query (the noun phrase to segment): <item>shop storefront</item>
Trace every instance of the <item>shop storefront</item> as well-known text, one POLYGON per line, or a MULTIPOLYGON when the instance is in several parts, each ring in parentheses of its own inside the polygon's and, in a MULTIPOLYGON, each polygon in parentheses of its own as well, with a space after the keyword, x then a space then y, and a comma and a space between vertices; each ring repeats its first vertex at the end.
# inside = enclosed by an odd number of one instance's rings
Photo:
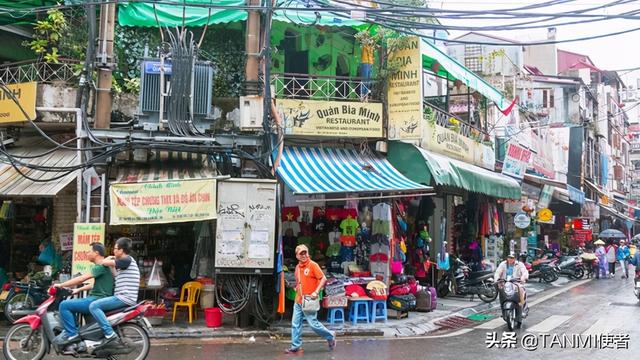
POLYGON ((499 199, 521 199, 521 185, 514 179, 459 160, 453 159, 403 142, 390 142, 388 157, 391 163, 403 174, 412 180, 424 184, 432 184, 436 186, 437 192, 433 198, 434 210, 428 221, 429 227, 434 235, 434 246, 440 253, 444 252, 462 257, 477 266, 487 257, 492 263, 502 257, 503 241, 506 225, 499 199))
MULTIPOLYGON (((310 248, 313 259, 322 266, 334 281, 346 281, 350 276, 363 284, 377 279, 389 284, 391 275, 401 273, 413 265, 408 258, 409 245, 423 228, 417 229, 414 212, 420 207, 421 200, 432 194, 432 188, 413 182, 402 175, 380 155, 371 152, 364 154, 351 148, 335 147, 305 147, 287 146, 284 150, 278 174, 283 183, 283 199, 280 228, 283 241, 284 263, 291 269, 296 263, 294 250, 297 245, 304 244, 310 248)), ((344 292, 344 286, 335 283, 326 290, 333 296, 339 295, 328 289, 334 289, 344 292)), ((422 248, 428 247, 428 234, 422 233, 422 248)), ((294 283, 292 272, 287 277, 289 286, 294 283)))
MULTIPOLYGON (((70 265, 70 248, 64 246, 63 242, 73 234, 73 224, 76 220, 76 193, 75 182, 77 175, 75 171, 67 172, 50 172, 37 170, 38 166, 49 166, 51 159, 56 159, 56 167, 74 166, 77 152, 64 150, 50 151, 46 156, 38 157, 28 160, 32 167, 17 166, 18 169, 7 163, 0 163, 0 254, 0 267, 13 279, 23 279, 25 275, 41 273, 44 265, 52 265, 54 275, 70 265), (41 258, 41 253, 45 248, 49 248, 41 258), (57 179, 48 182, 47 179, 57 179)), ((16 157, 47 153, 50 150, 42 140, 24 138, 8 151, 16 157)))
POLYGON ((172 164, 168 163, 161 166, 141 167, 120 167, 115 180, 110 183, 109 190, 110 199, 109 204, 110 213, 105 243, 108 253, 111 253, 115 242, 119 237, 130 237, 133 242, 133 251, 136 255, 141 274, 141 289, 143 297, 159 300, 160 297, 170 299, 179 296, 179 289, 186 282, 199 278, 205 283, 211 283, 213 276, 213 260, 214 254, 213 235, 215 231, 217 183, 217 178, 211 170, 205 167, 188 167, 183 164, 172 164))

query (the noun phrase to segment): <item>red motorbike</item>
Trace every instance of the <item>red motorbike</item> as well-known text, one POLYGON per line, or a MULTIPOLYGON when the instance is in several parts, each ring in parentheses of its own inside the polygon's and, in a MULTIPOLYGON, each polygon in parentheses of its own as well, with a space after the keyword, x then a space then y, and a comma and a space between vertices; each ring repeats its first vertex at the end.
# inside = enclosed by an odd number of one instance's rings
POLYGON ((150 340, 147 331, 151 326, 143 316, 149 306, 147 300, 133 306, 116 310, 107 314, 107 318, 120 339, 101 345, 104 336, 101 327, 92 318, 78 330, 79 339, 68 343, 60 343, 56 338, 63 330, 62 323, 57 310, 59 303, 71 294, 70 290, 51 287, 48 291, 49 297, 36 309, 35 314, 29 315, 19 319, 9 330, 4 338, 3 352, 6 359, 11 360, 27 359, 32 360, 39 360, 43 358, 53 350, 57 355, 81 358, 126 359, 142 360, 147 358, 150 348, 150 340))

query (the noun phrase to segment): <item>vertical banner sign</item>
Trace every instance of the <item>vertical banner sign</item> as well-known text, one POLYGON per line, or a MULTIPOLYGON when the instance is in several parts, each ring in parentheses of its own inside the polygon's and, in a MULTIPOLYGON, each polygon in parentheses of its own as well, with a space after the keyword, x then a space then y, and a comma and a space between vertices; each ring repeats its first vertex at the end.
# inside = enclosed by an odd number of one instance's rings
POLYGON ((502 172, 503 174, 511 176, 518 179, 523 179, 525 173, 531 157, 531 151, 528 150, 518 145, 511 143, 508 147, 505 157, 502 172))
POLYGON ((538 208, 548 208, 548 207, 552 200, 552 197, 554 192, 554 188, 553 187, 548 185, 544 185, 538 203, 538 208))
POLYGON ((84 274, 90 271, 90 270, 93 265, 88 258, 88 253, 91 249, 90 244, 96 242, 104 244, 105 234, 105 223, 74 223, 73 243, 72 274, 73 275, 80 273, 84 274))
POLYGON ((25 83, 7 85, 10 94, 5 91, 0 91, 0 123, 21 122, 35 119, 36 115, 36 98, 37 82, 29 82, 25 83), (16 98, 20 106, 15 103, 11 95, 16 98), (21 106, 28 117, 28 119, 22 111, 21 106))
POLYGON ((389 63, 398 65, 399 70, 390 76, 388 87, 388 123, 389 130, 388 135, 390 140, 419 140, 422 134, 423 104, 422 70, 421 51, 421 40, 417 37, 411 35, 405 43, 390 55, 389 63))

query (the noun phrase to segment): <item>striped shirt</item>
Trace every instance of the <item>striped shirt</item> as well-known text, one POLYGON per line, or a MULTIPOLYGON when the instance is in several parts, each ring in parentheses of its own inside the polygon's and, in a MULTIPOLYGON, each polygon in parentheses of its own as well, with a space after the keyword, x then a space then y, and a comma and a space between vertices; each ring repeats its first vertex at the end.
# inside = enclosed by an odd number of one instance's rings
POLYGON ((115 281, 114 296, 115 296, 126 304, 131 305, 136 304, 140 285, 140 274, 138 266, 136 262, 132 257, 128 255, 120 259, 116 259, 116 265, 117 275, 115 281))

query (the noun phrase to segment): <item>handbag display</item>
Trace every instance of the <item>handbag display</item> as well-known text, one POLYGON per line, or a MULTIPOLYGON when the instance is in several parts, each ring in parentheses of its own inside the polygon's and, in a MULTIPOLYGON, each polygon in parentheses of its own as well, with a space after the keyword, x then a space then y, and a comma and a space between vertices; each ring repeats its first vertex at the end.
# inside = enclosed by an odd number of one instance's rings
POLYGON ((302 311, 305 313, 314 313, 320 311, 320 304, 319 297, 316 297, 315 299, 308 295, 303 295, 302 283, 300 275, 299 266, 297 269, 298 275, 298 279, 299 291, 301 295, 302 301, 302 311))

